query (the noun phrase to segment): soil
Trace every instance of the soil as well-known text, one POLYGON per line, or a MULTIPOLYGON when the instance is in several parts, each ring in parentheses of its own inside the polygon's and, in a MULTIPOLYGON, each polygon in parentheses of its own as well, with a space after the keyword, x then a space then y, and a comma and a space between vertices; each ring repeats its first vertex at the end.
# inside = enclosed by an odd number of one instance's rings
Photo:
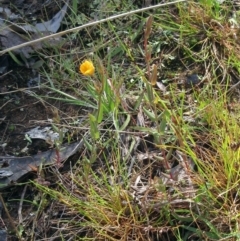
MULTIPOLYGON (((38 139, 33 139, 31 144, 25 137, 26 132, 38 126, 42 128, 46 126, 51 126, 49 120, 56 118, 56 110, 58 110, 58 118, 77 115, 80 110, 71 106, 71 108, 67 105, 55 101, 47 102, 41 101, 31 94, 43 95, 45 91, 36 86, 29 88, 29 81, 36 78, 36 72, 24 67, 18 67, 13 64, 5 75, 0 76, 0 139, 0 156, 13 156, 17 157, 30 156, 43 152, 51 150, 54 146, 44 140, 38 139)), ((14 223, 19 216, 18 212, 20 207, 23 218, 22 225, 29 225, 29 229, 24 229, 24 232, 29 231, 29 233, 24 233, 23 236, 31 237, 31 232, 35 232, 35 230, 27 230, 35 227, 34 221, 35 219, 34 214, 38 208, 32 204, 39 194, 31 185, 24 184, 22 185, 15 185, 2 190, 0 204, 0 211, 2 214, 0 224, 0 232, 3 231, 3 236, 0 237, 0 240, 19 240, 14 234, 11 238, 11 232, 16 233, 14 229, 17 226, 14 223), (24 192, 24 198, 30 202, 28 203, 25 202, 21 208, 21 199, 24 192), (6 229, 9 236, 5 239, 6 231, 6 229), (7 206, 5 210, 4 206, 7 206)), ((50 185, 54 185, 54 179, 53 171, 50 167, 44 171, 44 178, 38 175, 38 170, 33 168, 32 172, 22 178, 21 182, 32 180, 36 180, 42 184, 50 185)), ((40 239, 41 235, 50 231, 45 230, 45 224, 39 224, 44 221, 40 218, 37 224, 40 225, 36 229, 40 239)), ((58 209, 58 207, 52 205, 54 201, 50 201, 50 205, 45 212, 54 212, 57 216, 62 208, 58 209)), ((69 166, 66 162, 63 168, 58 170, 63 173, 69 170, 69 166)), ((76 154, 68 159, 73 163, 77 160, 76 154)), ((0 164, 3 168, 4 163, 0 164)), ((74 141, 74 137, 71 139, 74 141)))
MULTIPOLYGON (((0 81, 0 91, 1 95, 0 97, 1 119, 0 129, 1 143, 2 148, 0 152, 0 156, 9 155, 27 155, 24 152, 24 148, 27 146, 28 142, 25 138, 25 133, 36 126, 36 121, 40 122, 48 118, 52 118, 53 114, 51 113, 50 109, 46 107, 43 103, 39 101, 34 97, 30 96, 24 89, 28 88, 28 84, 29 78, 31 74, 31 70, 24 68, 17 68, 10 73, 2 77, 0 81)), ((29 146, 28 154, 36 154, 36 152, 46 150, 47 147, 45 141, 37 140, 33 142, 33 144, 29 146)), ((37 94, 40 94, 40 90, 36 88, 32 91, 37 94)))
MULTIPOLYGON (((26 136, 27 132, 39 126, 40 128, 51 127, 51 122, 58 123, 68 117, 78 117, 81 112, 81 108, 58 102, 60 101, 38 99, 36 96, 42 96, 46 95, 47 91, 39 87, 39 80, 42 85, 44 81, 38 72, 26 66, 20 66, 8 55, 0 56, 0 164, 2 168, 7 164, 2 157, 7 157, 11 156, 18 157, 32 156, 36 154, 53 150, 57 146, 42 139, 31 139, 31 143, 26 136)), ((56 205, 55 202, 46 197, 46 205, 40 212, 38 204, 43 198, 33 185, 29 184, 29 180, 34 180, 43 185, 49 185, 54 186, 57 178, 54 172, 61 172, 61 175, 68 175, 69 163, 72 165, 78 160, 78 155, 73 155, 65 162, 63 167, 57 168, 53 165, 42 170, 38 167, 33 166, 32 171, 22 177, 21 184, 17 183, 4 189, 0 189, 0 241, 13 240, 41 240, 47 237, 58 237, 51 240, 62 240, 56 228, 59 218, 64 216, 66 212, 60 204, 56 205), (22 237, 16 236, 17 232, 22 237)), ((52 18, 66 2, 64 1, 46 1, 41 1, 41 4, 36 5, 40 1, 10 1, 12 3, 11 7, 11 11, 18 15, 21 10, 21 21, 31 23, 46 21, 52 18), (29 6, 29 2, 31 2, 31 9, 29 6)), ((71 142, 79 141, 79 137, 71 130, 70 136, 71 142)), ((1 1, 0 2, 1 7, 9 6, 9 1, 1 1)), ((64 139, 62 144, 68 144, 67 140, 64 139)), ((34 58, 27 61, 36 61, 34 58)), ((19 23, 19 19, 15 22, 19 23)))

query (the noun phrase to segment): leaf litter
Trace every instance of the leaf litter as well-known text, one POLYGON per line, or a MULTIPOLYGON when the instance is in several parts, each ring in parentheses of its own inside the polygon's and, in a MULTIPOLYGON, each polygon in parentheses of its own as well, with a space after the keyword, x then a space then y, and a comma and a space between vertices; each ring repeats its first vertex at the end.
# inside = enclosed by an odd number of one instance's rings
MULTIPOLYGON (((0 7, 0 14, 4 14, 4 18, 0 18, 0 30, 1 28, 0 37, 0 45, 2 49, 6 49, 38 38, 51 35, 51 33, 55 33, 57 32, 66 13, 69 1, 68 0, 62 8, 51 20, 40 23, 37 23, 33 25, 28 24, 22 25, 17 24, 7 19, 14 19, 18 17, 13 13, 12 13, 10 9, 0 7)), ((41 42, 36 43, 30 46, 26 46, 19 49, 13 50, 13 52, 19 54, 19 53, 23 54, 27 58, 29 58, 31 53, 33 53, 37 50, 39 50, 48 45, 49 47, 49 44, 53 46, 60 43, 62 41, 61 38, 50 38, 47 43, 41 42)))

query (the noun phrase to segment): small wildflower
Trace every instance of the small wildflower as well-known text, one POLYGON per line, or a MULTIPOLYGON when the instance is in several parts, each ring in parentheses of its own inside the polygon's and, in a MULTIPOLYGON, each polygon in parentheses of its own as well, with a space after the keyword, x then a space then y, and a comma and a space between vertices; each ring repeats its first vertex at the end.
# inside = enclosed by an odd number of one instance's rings
POLYGON ((94 74, 95 70, 95 68, 92 62, 93 61, 87 60, 86 60, 80 65, 79 69, 82 74, 86 76, 90 76, 94 74))

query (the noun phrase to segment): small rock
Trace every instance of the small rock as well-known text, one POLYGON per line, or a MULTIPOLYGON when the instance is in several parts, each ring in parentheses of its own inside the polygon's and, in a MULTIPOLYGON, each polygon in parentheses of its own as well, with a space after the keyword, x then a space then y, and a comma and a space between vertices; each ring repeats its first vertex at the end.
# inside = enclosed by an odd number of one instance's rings
POLYGON ((201 79, 199 75, 197 74, 194 74, 190 75, 186 77, 186 81, 185 83, 187 87, 190 87, 196 85, 201 82, 201 79))

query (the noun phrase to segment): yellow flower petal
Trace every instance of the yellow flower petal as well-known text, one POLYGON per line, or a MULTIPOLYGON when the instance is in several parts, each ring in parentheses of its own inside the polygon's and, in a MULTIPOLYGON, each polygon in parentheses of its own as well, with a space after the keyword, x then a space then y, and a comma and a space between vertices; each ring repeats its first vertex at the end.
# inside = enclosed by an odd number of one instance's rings
POLYGON ((95 68, 92 62, 93 61, 87 60, 86 60, 80 65, 79 69, 82 74, 86 76, 90 76, 94 74, 95 70, 95 68))

